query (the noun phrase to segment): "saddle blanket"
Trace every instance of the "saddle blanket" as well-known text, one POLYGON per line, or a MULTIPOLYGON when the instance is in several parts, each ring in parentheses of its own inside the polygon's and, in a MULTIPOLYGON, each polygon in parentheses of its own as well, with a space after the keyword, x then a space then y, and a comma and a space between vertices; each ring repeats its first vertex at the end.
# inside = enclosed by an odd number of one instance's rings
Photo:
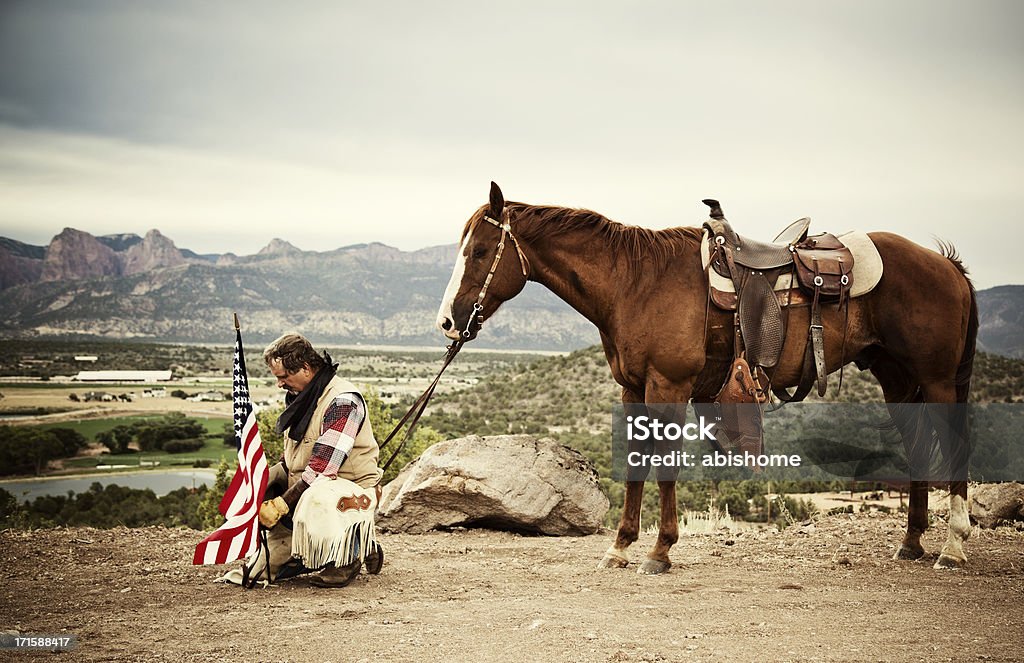
MULTIPOLYGON (((837 237, 850 249, 854 257, 853 278, 853 285, 850 293, 850 297, 858 297, 871 291, 880 281, 883 271, 882 260, 874 244, 866 233, 858 231, 851 231, 837 237)), ((735 289, 731 280, 718 274, 714 269, 708 269, 711 254, 709 233, 705 228, 701 243, 701 252, 702 266, 709 275, 711 289, 726 293, 734 293, 735 289)), ((799 284, 794 282, 793 270, 783 271, 772 288, 777 292, 799 288, 799 284)))

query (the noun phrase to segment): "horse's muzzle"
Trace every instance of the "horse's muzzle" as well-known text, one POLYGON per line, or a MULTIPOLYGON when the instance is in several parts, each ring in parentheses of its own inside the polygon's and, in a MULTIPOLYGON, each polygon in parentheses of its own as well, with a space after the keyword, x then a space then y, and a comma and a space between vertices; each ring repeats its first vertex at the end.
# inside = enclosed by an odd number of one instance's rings
POLYGON ((448 338, 452 340, 459 340, 463 338, 460 330, 455 325, 452 319, 446 316, 439 316, 436 325, 439 330, 448 338))

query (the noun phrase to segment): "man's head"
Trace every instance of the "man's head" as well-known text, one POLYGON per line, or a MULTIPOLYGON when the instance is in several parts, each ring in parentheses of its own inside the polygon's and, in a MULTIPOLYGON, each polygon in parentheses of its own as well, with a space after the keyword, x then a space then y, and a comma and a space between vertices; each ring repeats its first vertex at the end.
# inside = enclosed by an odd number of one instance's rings
POLYGON ((315 351, 307 339, 296 333, 286 333, 274 341, 264 350, 263 359, 277 380, 278 386, 295 393, 303 391, 308 385, 316 374, 326 363, 323 357, 315 351))

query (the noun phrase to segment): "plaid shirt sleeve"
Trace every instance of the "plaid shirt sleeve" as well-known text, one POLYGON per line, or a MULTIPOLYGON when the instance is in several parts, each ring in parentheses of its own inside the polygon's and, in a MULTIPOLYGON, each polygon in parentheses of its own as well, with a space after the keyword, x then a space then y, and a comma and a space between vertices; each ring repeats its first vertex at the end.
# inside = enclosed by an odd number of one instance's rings
POLYGON ((366 417, 366 407, 361 397, 355 393, 344 393, 335 398, 334 402, 328 407, 325 413, 320 436, 315 442, 310 459, 302 475, 302 480, 309 485, 321 474, 332 478, 336 477, 340 468, 351 452, 357 435, 366 417))

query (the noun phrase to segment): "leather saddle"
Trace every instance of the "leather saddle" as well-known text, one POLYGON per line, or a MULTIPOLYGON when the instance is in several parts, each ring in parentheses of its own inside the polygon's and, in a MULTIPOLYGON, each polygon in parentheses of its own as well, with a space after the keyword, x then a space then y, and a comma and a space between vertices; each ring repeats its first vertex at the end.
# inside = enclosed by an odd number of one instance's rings
POLYGON ((735 310, 735 355, 749 364, 754 383, 766 385, 757 396, 758 403, 767 398, 767 381, 763 369, 771 369, 778 363, 786 335, 786 327, 782 309, 788 305, 811 305, 811 322, 801 384, 794 396, 775 389, 781 401, 802 400, 809 391, 811 382, 817 377, 819 395, 824 395, 826 383, 820 304, 837 302, 840 307, 847 303, 853 283, 853 253, 834 234, 826 233, 808 236, 810 219, 803 218, 789 225, 769 244, 737 235, 723 215, 719 201, 708 199, 703 201, 711 208, 711 217, 704 225, 712 241, 710 268, 733 283, 736 295, 735 310), (787 274, 806 297, 779 296, 772 288, 781 275, 787 274))

